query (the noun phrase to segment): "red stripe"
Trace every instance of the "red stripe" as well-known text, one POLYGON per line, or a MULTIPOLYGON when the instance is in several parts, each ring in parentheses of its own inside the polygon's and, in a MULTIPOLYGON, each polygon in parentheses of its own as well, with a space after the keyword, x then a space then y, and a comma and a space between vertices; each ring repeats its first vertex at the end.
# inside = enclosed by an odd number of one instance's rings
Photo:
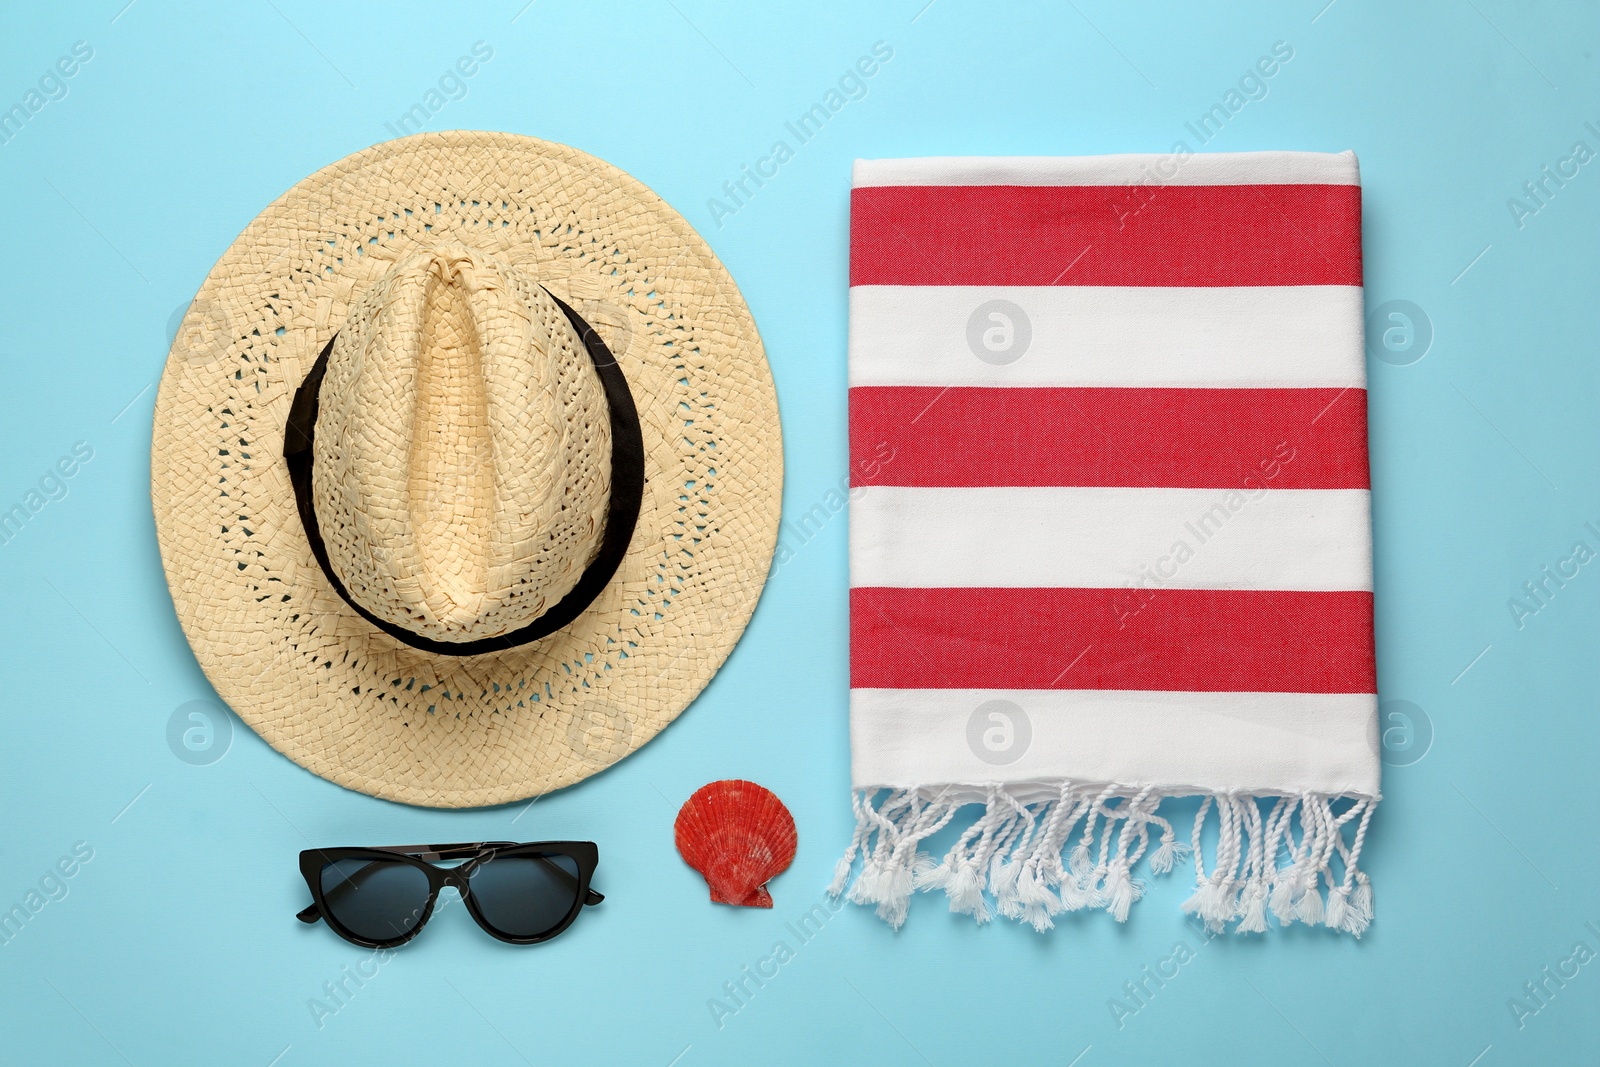
POLYGON ((1369 488, 1365 389, 1198 389, 903 387, 855 387, 850 390, 850 448, 859 461, 852 468, 852 484, 915 486, 1109 486, 1191 488, 1369 488))
POLYGON ((1210 186, 899 186, 856 188, 851 195, 851 285, 1056 285, 1148 286, 1362 285, 1359 185, 1270 184, 1210 186))
POLYGON ((1331 693, 1376 693, 1370 591, 1155 590, 1054 588, 913 589, 868 587, 851 589, 851 686, 858 688, 987 688, 1331 693))

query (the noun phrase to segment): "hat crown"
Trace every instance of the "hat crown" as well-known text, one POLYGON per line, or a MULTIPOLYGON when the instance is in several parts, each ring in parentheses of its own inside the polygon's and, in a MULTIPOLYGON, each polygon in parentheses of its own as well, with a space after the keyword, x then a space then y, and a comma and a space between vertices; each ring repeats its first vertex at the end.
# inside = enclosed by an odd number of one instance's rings
POLYGON ((598 552, 605 527, 611 475, 611 433, 606 396, 588 351, 566 315, 527 271, 461 246, 440 246, 399 261, 355 300, 333 344, 321 392, 314 444, 312 496, 330 565, 352 599, 371 614, 429 639, 462 642, 506 634, 529 624, 571 591, 598 552))

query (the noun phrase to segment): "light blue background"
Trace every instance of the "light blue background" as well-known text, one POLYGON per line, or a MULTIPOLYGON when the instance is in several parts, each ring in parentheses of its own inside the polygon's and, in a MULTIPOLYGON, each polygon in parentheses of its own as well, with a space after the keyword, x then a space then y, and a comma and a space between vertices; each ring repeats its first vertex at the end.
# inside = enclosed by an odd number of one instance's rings
MULTIPOLYGON (((1582 941, 1600 950, 1596 836, 1598 562, 1587 565, 1519 629, 1506 602, 1600 526, 1595 349, 1600 162, 1585 167, 1519 228, 1506 202, 1581 139, 1600 150, 1596 7, 1574 2, 1314 0, 1219 7, 1083 0, 1006 9, 964 0, 778 6, 696 0, 613 6, 562 0, 464 5, 102 1, 7 6, 0 41, 0 107, 11 105, 80 40, 94 56, 0 151, 5 244, 0 295, 0 510, 18 501, 79 440, 95 455, 0 553, 0 653, 4 666, 0 909, 17 902, 80 840, 94 856, 0 953, 0 1061, 20 1063, 236 1064, 397 1063, 461 1055, 476 1063, 780 1064, 1194 1063, 1513 1064, 1593 1062, 1600 962, 1587 965, 1519 1028, 1507 1002, 1582 941), (1215 940, 1120 1028, 1107 1002, 1182 939, 1186 875, 1156 882, 1125 928, 1091 913, 1043 937, 1008 922, 977 928, 924 895, 898 935, 858 908, 841 911, 720 1029, 706 1005, 818 901, 847 835, 845 519, 835 519, 773 575, 749 632, 713 685, 666 734, 608 773, 533 805, 452 814, 407 808, 347 792, 297 768, 239 725, 223 758, 203 767, 178 760, 165 736, 174 709, 213 696, 178 628, 160 569, 147 490, 151 409, 174 318, 240 228, 308 172, 373 143, 479 39, 495 56, 426 126, 507 130, 572 143, 643 179, 699 228, 739 281, 765 337, 785 420, 787 513, 806 511, 844 478, 848 162, 858 156, 1166 151, 1280 39, 1295 55, 1206 149, 1356 149, 1365 179, 1367 306, 1408 299, 1432 321, 1432 350, 1409 366, 1370 359, 1380 681, 1385 701, 1412 701, 1433 733, 1424 758, 1389 770, 1364 864, 1376 882, 1378 920, 1361 943, 1306 928, 1215 940), (453 907, 318 1026, 308 1002, 367 954, 291 916, 305 903, 294 855, 314 845, 504 837, 597 839, 606 901, 551 945, 525 951, 491 941, 453 907), (771 912, 715 907, 672 849, 671 817, 693 788, 725 775, 761 780, 794 808, 802 843, 771 912), (747 205, 717 226, 706 203, 880 39, 895 56, 747 205)), ((1407 723, 1393 719, 1391 760, 1406 761, 1407 723)))

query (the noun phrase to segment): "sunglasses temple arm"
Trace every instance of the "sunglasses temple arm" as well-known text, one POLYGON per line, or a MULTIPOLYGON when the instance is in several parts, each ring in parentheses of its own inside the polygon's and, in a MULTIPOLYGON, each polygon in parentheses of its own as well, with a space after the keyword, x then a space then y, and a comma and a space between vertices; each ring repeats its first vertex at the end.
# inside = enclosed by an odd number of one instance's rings
POLYGON ((516 842, 503 841, 465 843, 387 846, 380 846, 381 850, 399 853, 417 858, 427 862, 475 858, 485 851, 515 846, 516 842))
MULTIPOLYGON (((476 858, 486 850, 492 851, 500 848, 515 847, 515 842, 496 841, 472 843, 388 846, 386 850, 413 856, 428 861, 476 858)), ((538 857, 545 867, 569 884, 575 884, 572 875, 563 868, 542 857, 538 857)), ((586 892, 585 905, 597 905, 605 899, 603 895, 591 889, 586 892)), ((359 878, 361 871, 354 877, 359 878)), ((315 919, 306 919, 309 923, 315 919)))
POLYGON ((303 923, 312 924, 316 923, 321 918, 320 909, 314 901, 311 905, 296 914, 296 918, 303 923))

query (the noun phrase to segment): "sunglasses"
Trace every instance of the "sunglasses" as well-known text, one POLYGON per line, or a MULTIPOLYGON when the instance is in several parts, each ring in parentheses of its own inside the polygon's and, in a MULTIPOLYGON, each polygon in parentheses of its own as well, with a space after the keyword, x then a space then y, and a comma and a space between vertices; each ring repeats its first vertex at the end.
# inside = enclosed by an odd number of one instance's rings
POLYGON ((352 943, 373 948, 392 948, 413 939, 432 914, 440 889, 453 885, 480 927, 497 939, 515 944, 534 944, 553 938, 570 926, 584 905, 597 905, 605 898, 588 887, 599 857, 594 842, 499 842, 305 850, 300 853, 300 868, 314 901, 296 917, 309 925, 323 918, 334 932, 352 943), (450 867, 436 865, 441 861, 464 861, 450 867))

